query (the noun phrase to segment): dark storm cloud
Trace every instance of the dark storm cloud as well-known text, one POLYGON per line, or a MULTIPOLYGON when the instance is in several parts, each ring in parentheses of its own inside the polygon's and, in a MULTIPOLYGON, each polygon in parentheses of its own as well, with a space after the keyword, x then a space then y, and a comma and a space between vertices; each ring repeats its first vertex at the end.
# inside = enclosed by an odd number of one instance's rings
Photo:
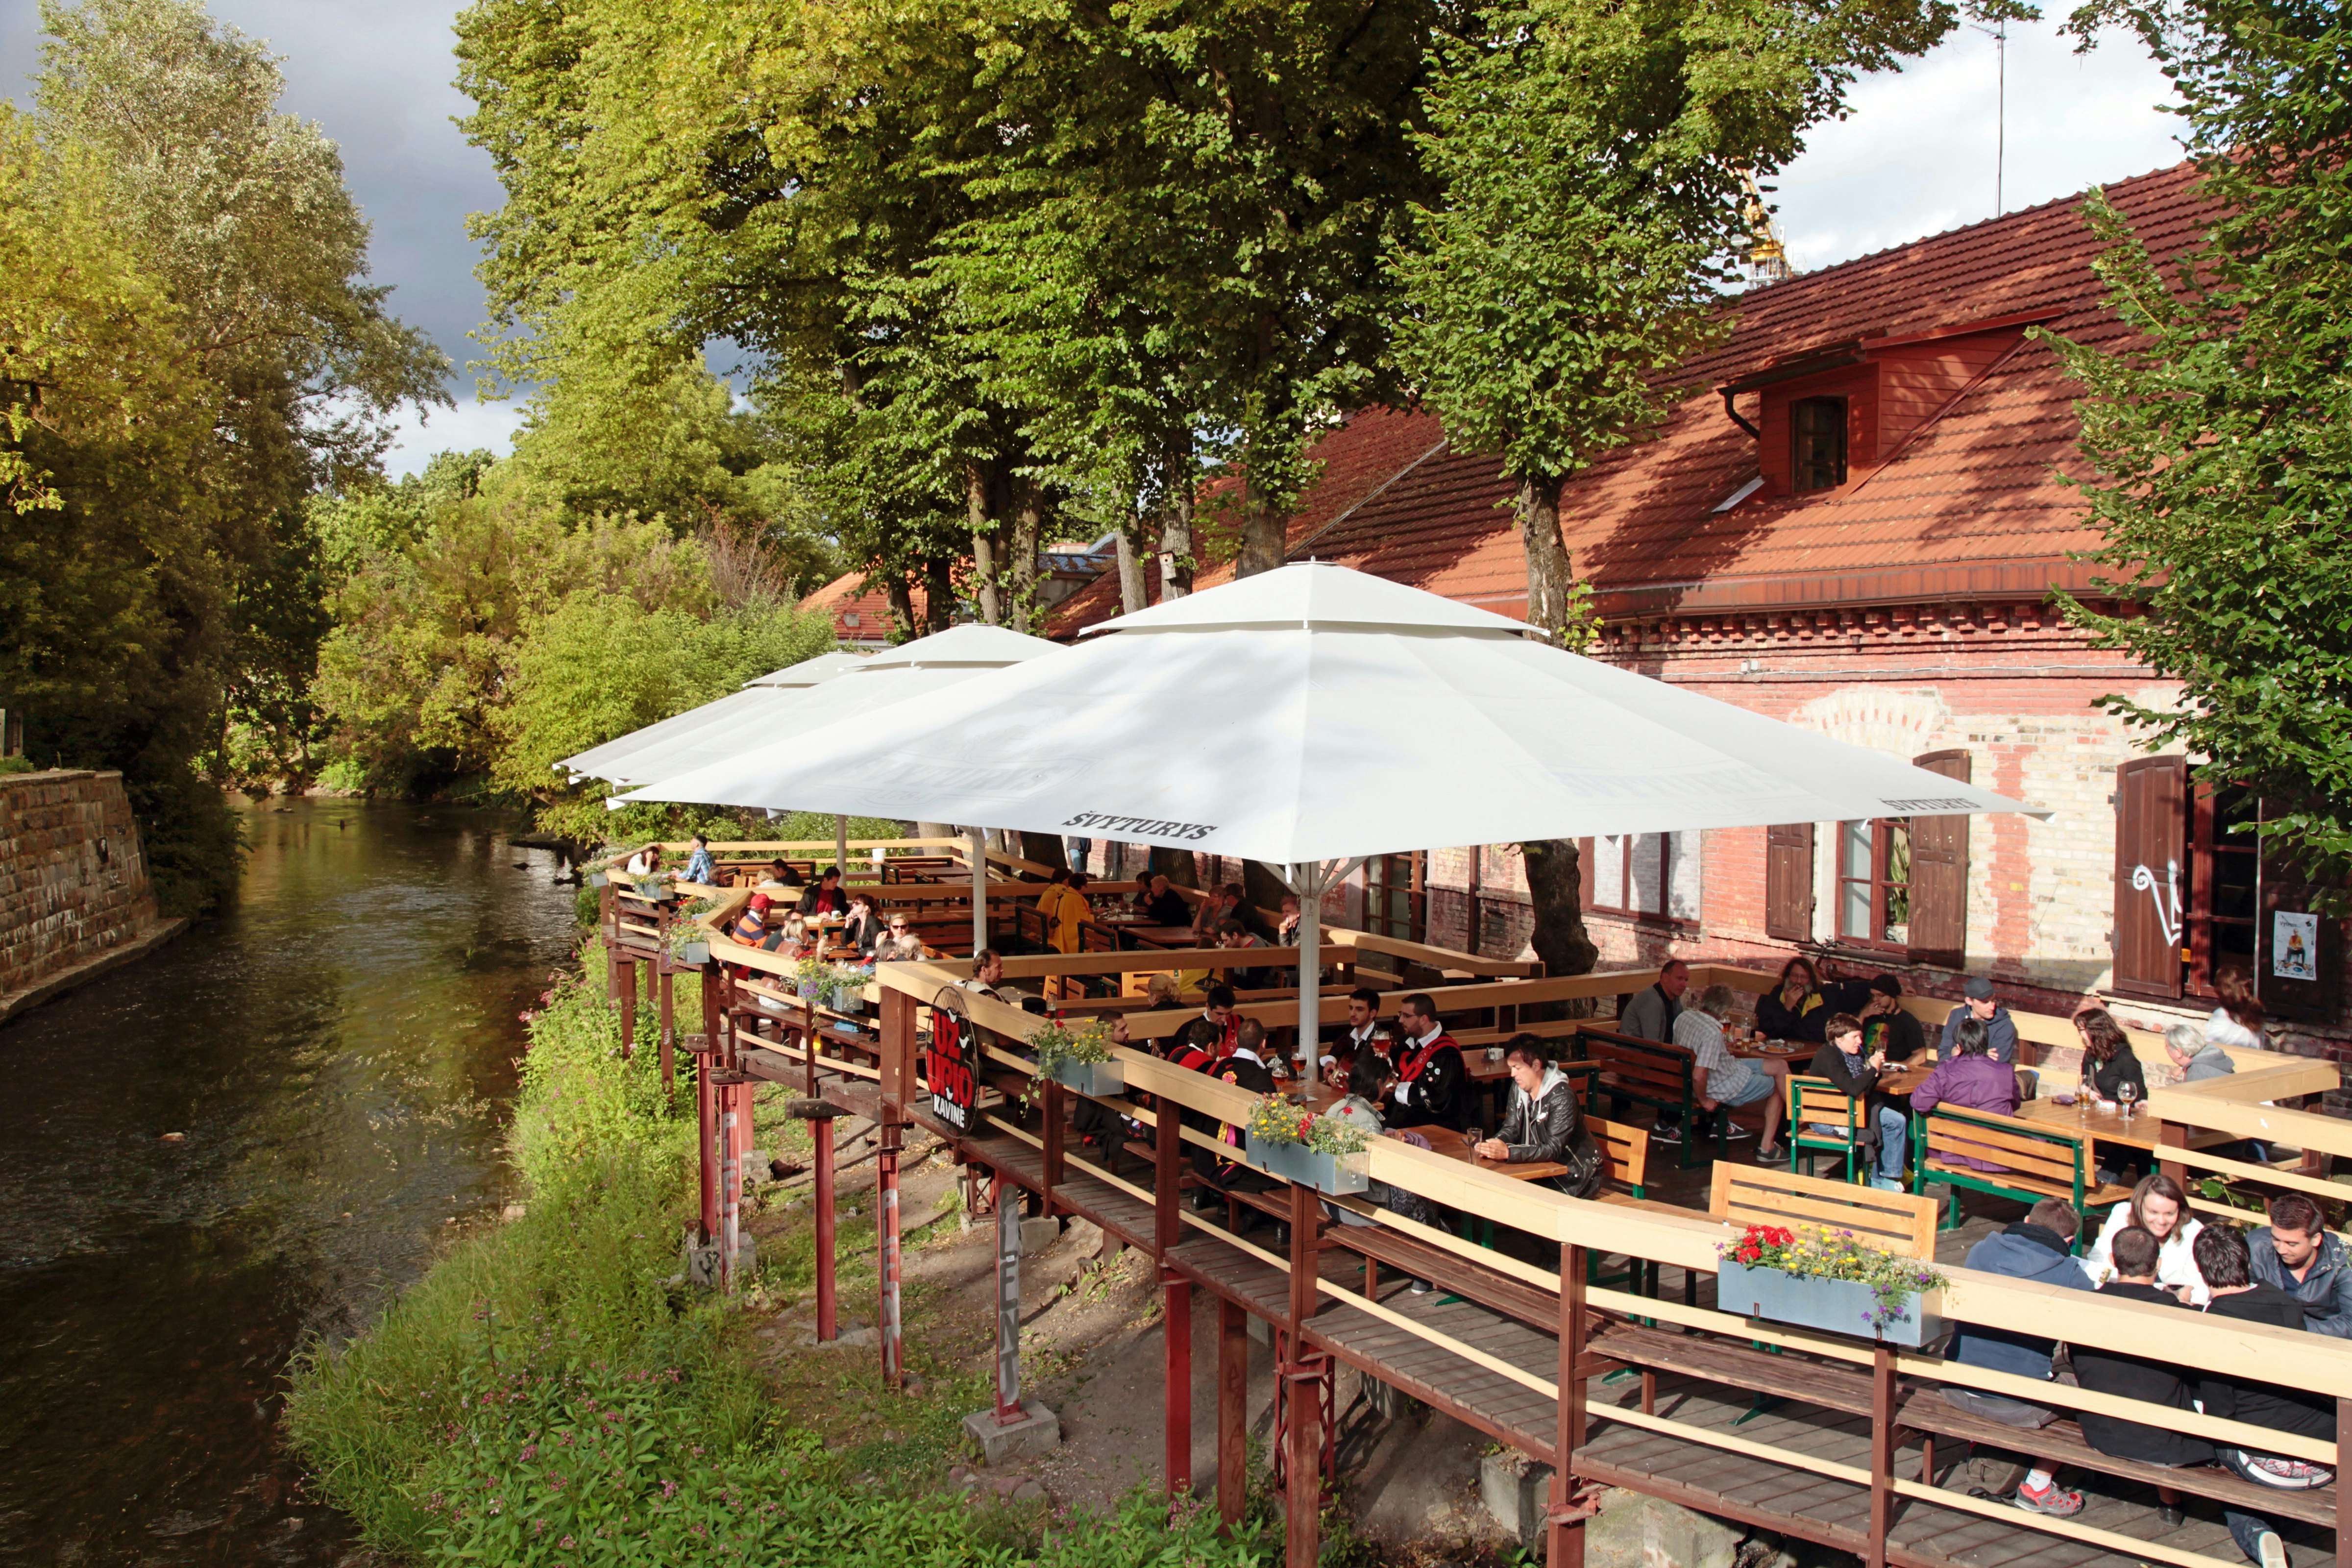
MULTIPOLYGON (((470 398, 474 378, 463 367, 480 351, 466 335, 484 319, 482 290, 471 274, 478 251, 464 229, 467 213, 497 207, 502 196, 487 155, 467 144, 451 120, 468 111, 471 102, 454 88, 451 24, 460 6, 437 0, 211 0, 211 14, 268 43, 288 80, 282 108, 320 124, 340 147, 349 184, 373 226, 370 255, 373 282, 395 286, 390 307, 403 320, 427 331, 457 368, 449 389, 462 400, 470 398)), ((0 91, 28 104, 41 42, 34 0, 0 0, 0 91)))

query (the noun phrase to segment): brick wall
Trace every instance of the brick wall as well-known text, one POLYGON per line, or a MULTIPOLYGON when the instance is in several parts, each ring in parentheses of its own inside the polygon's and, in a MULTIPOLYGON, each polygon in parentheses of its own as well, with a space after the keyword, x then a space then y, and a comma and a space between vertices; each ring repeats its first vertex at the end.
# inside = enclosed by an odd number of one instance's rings
POLYGON ((142 932, 158 919, 139 837, 119 773, 58 771, 0 777, 0 994, 22 990, 142 932))

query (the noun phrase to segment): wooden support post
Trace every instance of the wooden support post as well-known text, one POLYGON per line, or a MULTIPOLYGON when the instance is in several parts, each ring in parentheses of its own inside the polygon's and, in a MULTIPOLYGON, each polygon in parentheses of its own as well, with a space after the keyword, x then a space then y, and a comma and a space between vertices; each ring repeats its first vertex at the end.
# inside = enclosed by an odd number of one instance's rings
POLYGON ((1246 1485, 1247 1378, 1249 1350, 1246 1314, 1239 1304, 1220 1299, 1219 1353, 1217 1395, 1217 1500, 1221 1522, 1227 1531, 1238 1526, 1244 1514, 1246 1485))
POLYGON ((1584 1247, 1570 1245, 1562 1248, 1557 1379, 1559 1390, 1555 1442, 1555 1467, 1547 1499, 1547 1568, 1584 1568, 1584 1521, 1575 1506, 1574 1458, 1585 1436, 1587 1384, 1579 1369, 1588 1332, 1586 1293, 1589 1270, 1584 1247))
POLYGON ((604 993, 609 1006, 617 995, 617 928, 614 890, 609 879, 599 889, 599 935, 604 949, 605 974, 604 993))
POLYGON ((2352 1399, 2338 1396, 2336 1403, 2336 1435, 2337 1472, 2339 1479, 2336 1493, 2334 1560, 2339 1563, 2352 1564, 2352 1518, 2347 1516, 2343 1500, 2345 1489, 2341 1479, 2347 1456, 2352 1456, 2352 1399))
POLYGON ((1021 1220, 1002 1171, 992 1174, 992 1192, 997 1231, 996 1268, 997 1320, 995 1418, 1000 1426, 1014 1425, 1023 1419, 1019 1353, 1021 1292, 1021 1220))
POLYGON ((1181 1216, 1183 1159, 1179 1107, 1163 1098, 1157 1105, 1154 1146, 1154 1261, 1164 1264, 1168 1253, 1181 1240, 1182 1226, 1181 1216))
POLYGON ((1164 1392, 1166 1491, 1171 1500, 1192 1489, 1192 1284, 1163 1266, 1160 1271, 1164 1298, 1163 1326, 1164 1340, 1163 1379, 1164 1392))
POLYGON ((1041 1106, 1043 1119, 1042 1136, 1042 1188, 1041 1213, 1049 1217, 1056 1213, 1055 1192, 1063 1183, 1065 1165, 1065 1137, 1067 1111, 1066 1089, 1059 1081, 1048 1079, 1044 1081, 1041 1106))
MULTIPOLYGON (((2175 1147, 2187 1147, 2188 1127, 2179 1123, 2158 1123, 2158 1139, 2161 1145, 2175 1147)), ((2182 1164, 2177 1162, 2164 1162, 2158 1166, 2162 1173, 2178 1183, 2187 1184, 2190 1174, 2182 1164)))
POLYGON ((622 1059, 625 1062, 632 1058, 637 998, 637 966, 634 960, 624 958, 620 964, 620 994, 619 998, 622 1059))
POLYGON ((1290 1185, 1290 1264, 1286 1361, 1280 1369, 1280 1393, 1287 1410, 1286 1568, 1316 1568, 1319 1561, 1319 1517, 1322 1495, 1320 1369, 1310 1362, 1303 1330, 1317 1307, 1319 1202, 1314 1190, 1301 1183, 1290 1185))
POLYGON ((674 1096, 676 1026, 674 998, 674 978, 669 963, 666 959, 656 963, 658 995, 658 1067, 666 1103, 674 1096))
POLYGON ((904 1390, 900 1281, 901 1264, 899 1191, 898 1183, 902 1127, 886 1106, 877 1163, 877 1243, 879 1254, 879 1331, 882 1376, 887 1386, 895 1391, 904 1390))
POLYGON ((1887 1534, 1892 1523, 1895 1375, 1894 1352, 1882 1339, 1874 1346, 1872 1377, 1873 1395, 1871 1467, 1871 1510, 1868 1543, 1864 1561, 1868 1568, 1885 1568, 1887 1534))
POLYGON ((698 1141, 699 1211, 700 1242, 708 1247, 717 1231, 718 1173, 716 1152, 716 1092, 710 1075, 719 1060, 722 1010, 719 985, 706 976, 704 994, 704 1049, 698 1058, 696 1091, 698 1141))
POLYGON ((821 1344, 835 1342, 838 1332, 836 1278, 835 1120, 827 1116, 809 1122, 814 1138, 814 1258, 816 1304, 816 1338, 821 1344))

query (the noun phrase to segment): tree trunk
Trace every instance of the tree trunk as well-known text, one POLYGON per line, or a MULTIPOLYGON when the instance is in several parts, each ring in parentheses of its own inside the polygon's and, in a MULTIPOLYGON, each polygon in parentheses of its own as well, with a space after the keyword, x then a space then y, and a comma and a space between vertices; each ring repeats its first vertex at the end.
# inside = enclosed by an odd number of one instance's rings
POLYGON ((982 625, 996 626, 1003 624, 994 558, 994 534, 997 514, 990 468, 975 460, 966 464, 968 516, 972 534, 973 579, 978 613, 982 625))
POLYGON ((1561 646, 1560 631, 1568 623, 1573 579, 1571 562, 1561 537, 1559 512, 1564 480, 1558 477, 1520 478, 1514 504, 1522 535, 1527 568, 1528 592, 1527 623, 1531 631, 1551 646, 1561 646))
POLYGON ((1066 870, 1069 868, 1064 842, 1061 837, 1054 834, 1024 831, 1020 832, 1021 858, 1050 867, 1066 870))
POLYGON ((1193 557, 1193 490, 1189 442, 1172 447, 1162 462, 1162 508, 1159 553, 1162 602, 1182 597, 1192 591, 1195 564, 1193 557))
POLYGON ((1006 569, 1010 617, 1014 629, 1028 633, 1036 631, 1042 616, 1037 599, 1038 567, 1046 500, 1043 487, 1032 479, 1016 481, 1016 496, 1008 545, 1006 569))
POLYGON ((1533 916, 1531 944, 1551 978, 1591 973, 1599 956, 1584 925, 1580 897, 1580 850, 1575 839, 1529 841, 1521 846, 1533 916))
POLYGON ((1267 922, 1270 926, 1278 921, 1282 898, 1290 890, 1275 870, 1261 862, 1244 860, 1243 880, 1244 902, 1250 909, 1267 910, 1267 922))
POLYGON ((1255 479, 1247 482, 1240 543, 1234 572, 1237 579, 1277 569, 1283 564, 1286 551, 1286 517, 1278 514, 1255 479))
POLYGON ((1176 886, 1197 889, 1199 884, 1192 851, 1154 846, 1150 848, 1150 872, 1153 875, 1165 875, 1176 886))
POLYGON ((951 562, 944 556, 931 556, 925 561, 925 582, 927 596, 925 628, 927 634, 943 631, 953 626, 956 604, 951 577, 951 562))
POLYGON ((887 584, 886 592, 902 640, 910 640, 919 635, 912 604, 911 588, 903 573, 893 575, 887 584))
POLYGON ((1149 603, 1147 584, 1143 563, 1132 525, 1121 527, 1117 535, 1117 562, 1122 614, 1133 614, 1146 608, 1149 603))

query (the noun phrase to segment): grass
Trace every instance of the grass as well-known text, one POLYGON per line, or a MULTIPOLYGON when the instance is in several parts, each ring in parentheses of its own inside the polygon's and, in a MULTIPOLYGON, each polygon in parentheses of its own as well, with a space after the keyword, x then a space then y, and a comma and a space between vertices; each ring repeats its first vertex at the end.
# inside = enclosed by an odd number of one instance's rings
MULTIPOLYGON (((661 1092, 654 1051, 620 1061, 617 1021, 591 984, 562 984, 533 1016, 509 1143, 527 1201, 522 1218, 459 1241, 368 1331, 346 1344, 314 1343, 298 1359, 287 1416, 292 1446, 373 1546, 414 1564, 613 1565, 756 1563, 768 1565, 1045 1564, 1051 1568, 1247 1565, 1270 1561, 1262 1530, 1220 1539, 1211 1516, 1138 1493, 1109 1521, 1060 1517, 1037 1505, 974 1508, 940 1495, 937 1479, 963 1446, 958 1413, 987 1402, 972 1347, 909 1340, 922 1397, 884 1390, 870 1358, 799 1354, 763 1370, 741 1311, 675 1283, 692 1199, 695 1123, 689 1078, 672 1105, 661 1092)), ((804 1225, 771 1242, 759 1291, 803 1291, 814 1263, 804 1225)), ((804 1131, 781 1118, 762 1131, 761 1146, 792 1156, 804 1131)), ((844 1224, 844 1263, 869 1255, 870 1215, 844 1224)), ((844 1300, 870 1281, 871 1265, 844 1268, 844 1300)), ((584 972, 603 973, 592 945, 584 972)))

